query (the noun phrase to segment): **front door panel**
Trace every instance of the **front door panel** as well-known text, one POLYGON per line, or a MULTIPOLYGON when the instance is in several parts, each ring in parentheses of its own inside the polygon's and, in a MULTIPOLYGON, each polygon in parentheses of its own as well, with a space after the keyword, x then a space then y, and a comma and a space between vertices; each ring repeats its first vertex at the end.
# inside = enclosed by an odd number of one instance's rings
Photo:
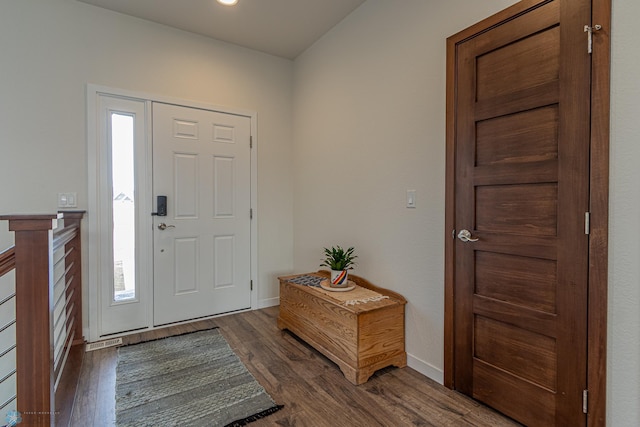
POLYGON ((250 304, 250 121, 248 117, 157 103, 153 103, 153 132, 154 194, 167 196, 167 216, 156 216, 154 222, 154 326, 248 308, 250 304))

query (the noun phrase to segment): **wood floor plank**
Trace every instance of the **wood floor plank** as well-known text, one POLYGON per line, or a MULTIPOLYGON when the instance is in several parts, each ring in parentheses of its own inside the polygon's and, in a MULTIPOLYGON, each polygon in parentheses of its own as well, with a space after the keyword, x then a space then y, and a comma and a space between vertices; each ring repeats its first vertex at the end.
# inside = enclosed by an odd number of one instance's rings
POLYGON ((96 408, 96 404, 98 397, 96 388, 92 379, 94 375, 101 375, 100 369, 94 365, 94 359, 91 353, 87 353, 84 358, 80 375, 78 382, 77 390, 69 423, 71 425, 78 425, 75 421, 81 414, 83 420, 93 420, 96 408))
POLYGON ((117 353, 116 348, 109 348, 108 351, 101 351, 95 356, 100 357, 100 363, 101 371, 105 373, 99 377, 97 392, 101 400, 100 405, 97 406, 94 421, 94 425, 100 425, 97 423, 105 423, 105 425, 115 425, 115 381, 116 383, 115 371, 117 364, 117 353))
MULTIPOLYGON (((282 410, 250 425, 256 427, 333 427, 470 426, 514 427, 518 424, 466 397, 443 387, 410 368, 386 368, 375 373, 367 383, 357 386, 346 380, 337 365, 292 334, 278 329, 276 323, 278 307, 245 312, 126 336, 122 339, 125 345, 190 332, 218 327, 230 346, 254 376, 278 404, 286 405, 282 410)), ((83 364, 70 425, 74 427, 109 427, 115 424, 115 370, 117 362, 116 347, 86 353, 83 364)))
POLYGON ((70 348, 65 366, 64 372, 56 390, 55 399, 56 409, 55 422, 59 425, 66 425, 69 423, 73 409, 74 399, 82 367, 84 354, 84 345, 75 345, 70 348))
POLYGON ((469 407, 458 404, 457 400, 437 391, 427 378, 414 371, 412 375, 407 375, 408 369, 392 371, 381 381, 375 383, 367 390, 389 401, 395 407, 401 406, 406 413, 425 414, 430 414, 430 421, 440 426, 461 418, 472 411, 469 407), (402 371, 397 373, 394 371, 402 371))

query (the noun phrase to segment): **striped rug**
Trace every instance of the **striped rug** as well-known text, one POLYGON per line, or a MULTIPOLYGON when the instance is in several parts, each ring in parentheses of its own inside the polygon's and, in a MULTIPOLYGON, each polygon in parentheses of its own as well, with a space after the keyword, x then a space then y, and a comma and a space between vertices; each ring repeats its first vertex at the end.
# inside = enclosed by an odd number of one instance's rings
POLYGON ((241 426, 271 414, 281 409, 247 370, 216 328, 123 347, 118 349, 118 364, 116 372, 116 426, 129 426, 241 426))

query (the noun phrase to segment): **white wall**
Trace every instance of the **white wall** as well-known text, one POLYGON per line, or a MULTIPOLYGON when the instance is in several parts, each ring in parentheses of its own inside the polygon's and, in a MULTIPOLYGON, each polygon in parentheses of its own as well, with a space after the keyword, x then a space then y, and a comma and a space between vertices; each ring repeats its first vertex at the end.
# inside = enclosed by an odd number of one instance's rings
POLYGON ((323 247, 337 244, 356 247, 360 263, 354 271, 381 286, 395 290, 408 298, 406 336, 410 365, 441 382, 443 374, 443 354, 445 135, 445 65, 447 37, 515 2, 511 0, 474 1, 368 0, 294 62, 294 266, 297 272, 318 269, 323 247), (406 209, 406 189, 416 189, 417 209, 406 209))
MULTIPOLYGON (((515 1, 511 0, 369 0, 296 61, 292 79, 291 62, 99 9, 73 0, 1 0, 0 9, 0 213, 56 211, 56 192, 78 191, 80 208, 87 208, 87 181, 84 85, 88 82, 259 112, 259 270, 261 300, 278 297, 275 276, 284 272, 317 270, 323 245, 356 245, 361 261, 355 272, 398 291, 410 299, 407 318, 407 346, 412 364, 438 380, 442 376, 443 302, 445 38, 515 1), (417 209, 404 209, 405 189, 417 189, 417 209), (292 151, 292 101, 295 108, 292 151)), ((640 59, 637 54, 640 36, 634 25, 640 11, 638 0, 614 0, 612 79, 610 288, 608 366, 608 426, 640 426, 640 192, 639 188, 640 130, 640 59)), ((0 223, 0 251, 11 242, 4 223, 0 223)))
POLYGON ((640 421, 640 167, 640 71, 640 34, 637 29, 637 21, 640 16, 640 3, 636 0, 613 0, 612 49, 612 76, 610 194, 609 286, 608 339, 608 398, 607 413, 609 426, 640 426, 640 421))
MULTIPOLYGON (((262 303, 278 296, 277 275, 292 270, 291 94, 293 64, 289 61, 105 10, 72 0, 2 0, 0 6, 0 167, 0 213, 51 213, 57 211, 57 192, 78 192, 79 209, 87 209, 86 84, 89 83, 258 112, 258 165, 259 299, 262 303)), ((0 249, 7 247, 12 238, 4 222, 0 227, 0 249)))
MULTIPOLYGON (((516 1, 422 0, 369 0, 295 61, 294 80, 294 265, 296 271, 317 270, 323 245, 355 245, 361 262, 354 272, 403 294, 409 301, 407 309, 407 348, 410 365, 437 380, 442 380, 443 358, 443 272, 445 136, 445 38, 516 1), (417 209, 404 208, 406 189, 417 189, 417 209)), ((612 90, 610 279, 607 425, 616 426, 640 426, 640 193, 638 189, 640 149, 640 83, 639 35, 634 23, 640 12, 638 0, 614 0, 612 90)))

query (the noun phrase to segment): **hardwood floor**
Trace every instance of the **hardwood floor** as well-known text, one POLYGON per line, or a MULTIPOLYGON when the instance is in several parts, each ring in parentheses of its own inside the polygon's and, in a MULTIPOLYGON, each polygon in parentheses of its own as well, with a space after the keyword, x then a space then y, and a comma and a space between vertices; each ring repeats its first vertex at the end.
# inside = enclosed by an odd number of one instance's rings
MULTIPOLYGON (((174 326, 161 330, 131 335, 122 339, 127 344, 218 326, 232 348, 250 371, 277 403, 285 405, 282 410, 250 425, 255 427, 276 426, 289 427, 396 426, 517 426, 518 424, 462 395, 445 388, 410 368, 387 368, 379 371, 365 384, 355 386, 348 382, 335 364, 287 331, 278 330, 276 324, 278 306, 265 309, 226 316, 185 325, 174 326)), ((115 370, 117 362, 117 348, 109 348, 86 353, 69 426, 113 426, 115 419, 115 370)))

